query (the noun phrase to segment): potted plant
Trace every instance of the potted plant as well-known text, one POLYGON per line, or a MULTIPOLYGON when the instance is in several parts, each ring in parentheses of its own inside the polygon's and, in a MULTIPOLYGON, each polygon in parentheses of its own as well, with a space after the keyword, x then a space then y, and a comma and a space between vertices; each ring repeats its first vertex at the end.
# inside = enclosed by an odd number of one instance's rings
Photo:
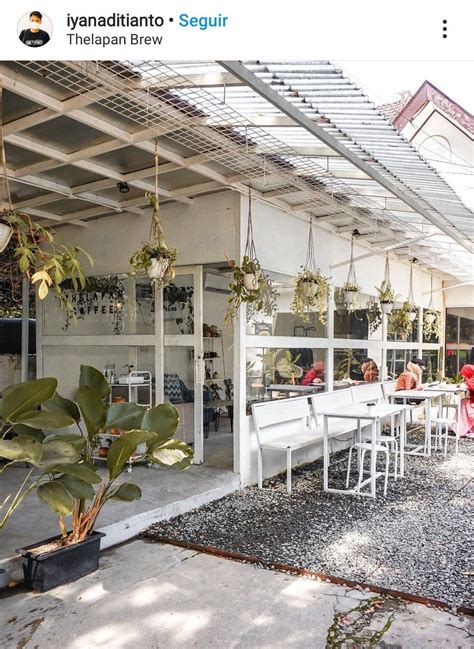
POLYGON ((17 551, 22 554, 25 582, 28 587, 43 591, 78 578, 96 569, 98 565, 101 534, 94 531, 98 515, 109 500, 113 499, 131 502, 141 497, 141 490, 137 485, 119 480, 131 456, 146 462, 186 469, 191 463, 192 449, 179 440, 173 439, 178 423, 177 410, 170 404, 163 404, 148 409, 133 403, 108 404, 110 387, 102 374, 92 367, 82 366, 74 402, 58 395, 56 378, 44 378, 11 386, 4 391, 0 409, 3 437, 0 441, 0 456, 8 461, 7 467, 19 462, 30 465, 25 477, 15 496, 3 506, 7 509, 0 522, 1 530, 30 493, 35 492, 41 501, 58 516, 60 534, 17 551), (123 432, 110 443, 107 453, 107 475, 99 475, 95 461, 103 434, 115 427, 123 432), (44 434, 62 428, 75 429, 63 434, 44 434))
MULTIPOLYGON (((358 231, 354 230, 351 237, 351 246, 349 267, 346 280, 338 292, 338 296, 342 296, 342 302, 346 310, 350 313, 358 308, 358 296, 360 292, 360 287, 357 281, 355 270, 354 254, 353 250, 354 244, 354 238, 358 235, 358 231)), ((336 303, 336 311, 337 309, 337 301, 336 303)))
POLYGON ((433 337, 438 338, 440 334, 441 320, 440 313, 434 308, 433 293, 433 273, 431 273, 430 292, 430 300, 427 308, 423 312, 423 331, 425 338, 429 338, 433 337))
MULTIPOLYGON (((407 300, 402 305, 400 309, 397 309, 392 312, 388 320, 388 332, 393 335, 397 334, 401 336, 406 340, 413 330, 413 321, 411 318, 413 311, 413 303, 407 300)), ((416 318, 416 311, 415 316, 416 318)))
POLYGON ((322 275, 318 269, 312 270, 304 266, 296 278, 296 282, 293 299, 290 308, 293 313, 299 315, 305 322, 309 322, 309 313, 317 311, 319 321, 323 324, 326 324, 327 312, 327 302, 330 289, 329 278, 322 275))
POLYGON ((130 257, 129 261, 132 267, 134 273, 141 273, 146 272, 151 279, 155 288, 160 289, 169 285, 175 277, 174 264, 177 257, 177 250, 168 246, 165 240, 161 222, 158 191, 158 154, 155 150, 155 194, 147 193, 146 196, 152 209, 152 218, 149 241, 143 244, 143 246, 130 257))
POLYGON ((4 251, 8 244, 10 240, 13 233, 13 229, 9 223, 3 220, 0 220, 0 253, 4 251))
POLYGON ((395 302, 396 297, 392 287, 389 279, 385 279, 380 286, 376 288, 382 312, 387 315, 391 314, 394 308, 395 302))
POLYGON ((232 271, 232 280, 229 286, 231 293, 228 299, 228 305, 225 317, 227 323, 236 316, 241 304, 246 303, 250 308, 250 315, 254 315, 259 312, 263 312, 268 315, 272 315, 276 308, 276 300, 279 294, 274 287, 272 280, 261 270, 260 265, 257 259, 250 259, 245 255, 240 267, 233 261, 228 261, 232 271))

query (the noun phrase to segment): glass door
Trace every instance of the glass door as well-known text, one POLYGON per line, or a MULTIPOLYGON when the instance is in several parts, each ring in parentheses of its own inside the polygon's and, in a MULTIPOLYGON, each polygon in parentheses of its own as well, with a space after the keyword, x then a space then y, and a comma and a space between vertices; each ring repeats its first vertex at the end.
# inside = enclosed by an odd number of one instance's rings
POLYGON ((176 437, 194 446, 194 463, 199 464, 203 462, 203 403, 204 373, 202 331, 203 325, 203 298, 202 266, 184 266, 176 269, 176 275, 173 282, 162 291, 162 319, 163 346, 161 366, 163 370, 163 391, 164 401, 173 403, 178 410, 180 421, 176 437))

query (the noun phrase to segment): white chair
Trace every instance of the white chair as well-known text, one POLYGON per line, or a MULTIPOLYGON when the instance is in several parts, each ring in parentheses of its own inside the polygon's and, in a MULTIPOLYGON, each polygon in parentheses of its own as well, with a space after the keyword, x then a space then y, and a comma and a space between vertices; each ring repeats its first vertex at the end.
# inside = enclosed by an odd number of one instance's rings
MULTIPOLYGON (((346 488, 349 487, 351 463, 352 459, 352 452, 354 449, 361 452, 359 463, 358 481, 357 483, 356 492, 360 493, 361 484, 363 480, 364 470, 364 462, 366 451, 372 452, 372 444, 369 442, 358 442, 350 447, 346 479, 346 488)), ((384 495, 387 494, 388 481, 390 458, 390 453, 387 445, 383 444, 376 444, 374 451, 377 455, 378 452, 384 453, 386 458, 385 465, 384 490, 384 495)))
MULTIPOLYGON (((455 421, 455 415, 450 412, 456 412, 457 406, 455 403, 443 405, 441 415, 433 409, 434 413, 431 418, 431 422, 435 427, 434 434, 431 435, 434 440, 434 450, 442 450, 444 441, 444 457, 447 457, 447 446, 449 434, 449 430, 455 421)), ((456 429, 455 438, 455 454, 458 454, 458 434, 456 429)))

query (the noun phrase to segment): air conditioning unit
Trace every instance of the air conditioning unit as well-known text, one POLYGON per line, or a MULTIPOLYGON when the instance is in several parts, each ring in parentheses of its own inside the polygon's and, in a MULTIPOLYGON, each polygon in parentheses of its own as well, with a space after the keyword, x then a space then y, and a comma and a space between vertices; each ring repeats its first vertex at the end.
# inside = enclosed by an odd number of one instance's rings
POLYGON ((211 291, 225 293, 230 293, 229 282, 230 282, 230 278, 223 275, 218 275, 218 274, 206 272, 204 275, 204 289, 211 291))

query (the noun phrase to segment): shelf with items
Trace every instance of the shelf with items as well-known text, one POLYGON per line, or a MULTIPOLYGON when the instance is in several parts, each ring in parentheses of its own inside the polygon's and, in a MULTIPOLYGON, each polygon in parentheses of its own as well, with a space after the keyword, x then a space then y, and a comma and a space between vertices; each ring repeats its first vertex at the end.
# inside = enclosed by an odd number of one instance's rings
POLYGON ((109 399, 111 404, 117 396, 118 389, 127 390, 128 402, 147 407, 152 407, 152 376, 150 372, 146 371, 132 371, 125 375, 121 382, 121 377, 116 381, 109 384, 111 389, 109 399), (142 390, 139 396, 140 387, 142 390))
MULTIPOLYGON (((120 433, 105 432, 98 435, 100 446, 96 447, 92 455, 94 460, 101 460, 106 462, 108 457, 108 450, 113 441, 121 437, 120 433), (105 453, 101 454, 101 449, 105 449, 105 453)), ((146 444, 140 444, 137 448, 137 452, 131 455, 127 462, 128 465, 127 470, 131 474, 133 464, 139 461, 146 448, 146 444)), ((152 465, 147 462, 147 466, 152 465)))

